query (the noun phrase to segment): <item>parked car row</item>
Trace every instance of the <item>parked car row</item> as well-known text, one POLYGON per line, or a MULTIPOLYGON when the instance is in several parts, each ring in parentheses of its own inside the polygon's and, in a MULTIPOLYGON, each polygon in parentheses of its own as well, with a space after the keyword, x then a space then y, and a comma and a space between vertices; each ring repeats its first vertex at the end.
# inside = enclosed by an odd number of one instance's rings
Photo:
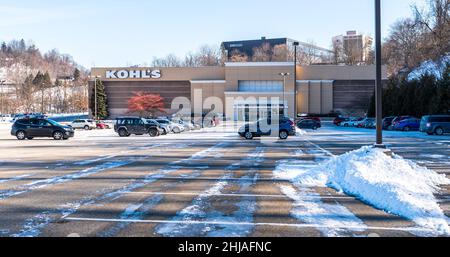
POLYGON ((153 137, 162 135, 166 135, 170 133, 178 134, 187 131, 196 130, 201 128, 201 126, 193 123, 194 122, 187 122, 183 120, 172 120, 159 118, 155 119, 148 119, 137 117, 121 117, 116 119, 114 127, 115 132, 121 137, 128 137, 132 135, 143 135, 147 134, 153 137))
POLYGON ((82 129, 86 130, 99 129, 110 129, 110 126, 104 122, 100 121, 97 121, 97 122, 92 119, 77 119, 73 121, 72 121, 69 126, 70 126, 74 129, 82 129))
MULTIPOLYGON (((412 131, 420 131, 426 133, 430 135, 442 135, 446 133, 450 133, 450 115, 432 115, 428 116, 425 116, 421 119, 411 116, 393 116, 384 118, 382 124, 382 129, 387 130, 403 131, 407 132, 412 131)), ((336 126, 349 127, 367 128, 372 129, 376 128, 376 120, 373 118, 342 117, 337 117, 333 122, 336 126)))

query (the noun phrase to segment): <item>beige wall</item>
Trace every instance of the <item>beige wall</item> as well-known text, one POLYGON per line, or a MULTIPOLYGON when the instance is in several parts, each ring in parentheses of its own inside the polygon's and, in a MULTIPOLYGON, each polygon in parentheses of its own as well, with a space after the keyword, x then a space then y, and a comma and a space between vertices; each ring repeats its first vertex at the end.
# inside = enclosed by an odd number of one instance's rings
POLYGON ((298 92, 297 97, 297 113, 329 114, 333 109, 333 81, 327 80, 306 80, 304 81, 297 81, 298 92))
MULTIPOLYGON (((297 80, 375 80, 375 66, 372 65, 368 66, 351 66, 329 65, 313 65, 311 66, 297 66, 297 80)), ((387 67, 383 65, 383 79, 387 79, 387 67)))
MULTIPOLYGON (((129 83, 130 89, 136 90, 136 82, 148 82, 141 85, 144 89, 149 82, 161 82, 161 88, 156 90, 164 92, 164 86, 162 82, 181 83, 190 83, 190 89, 193 105, 203 103, 196 103, 194 97, 195 89, 201 89, 203 100, 209 97, 218 97, 223 103, 227 101, 226 97, 233 96, 250 96, 246 94, 239 94, 238 89, 239 81, 249 80, 254 81, 282 81, 281 73, 291 73, 286 79, 285 90, 285 96, 289 106, 289 116, 294 117, 294 81, 294 63, 228 63, 223 67, 177 68, 146 68, 142 67, 136 68, 92 68, 91 76, 98 76, 104 81, 108 91, 112 91, 119 84, 126 88, 129 83), (106 79, 106 71, 111 70, 153 70, 157 69, 161 71, 161 78, 155 79, 106 79)), ((326 66, 297 66, 297 113, 328 113, 333 110, 333 81, 338 80, 348 81, 367 80, 375 80, 375 66, 338 66, 328 65, 326 66)), ((123 111, 120 104, 114 102, 112 106, 120 105, 114 111, 114 115, 119 115, 123 111)), ((251 96, 269 96, 278 94, 255 92, 251 96)), ((126 100, 112 97, 111 101, 124 101, 126 100)), ((385 66, 383 70, 384 77, 387 77, 385 66)))

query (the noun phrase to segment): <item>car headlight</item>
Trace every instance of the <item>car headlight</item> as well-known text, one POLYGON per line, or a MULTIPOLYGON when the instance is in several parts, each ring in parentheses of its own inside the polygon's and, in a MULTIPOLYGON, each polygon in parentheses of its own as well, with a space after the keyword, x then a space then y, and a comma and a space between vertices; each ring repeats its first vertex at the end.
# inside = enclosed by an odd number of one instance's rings
POLYGON ((431 123, 427 123, 426 127, 427 125, 427 127, 431 127, 431 123))

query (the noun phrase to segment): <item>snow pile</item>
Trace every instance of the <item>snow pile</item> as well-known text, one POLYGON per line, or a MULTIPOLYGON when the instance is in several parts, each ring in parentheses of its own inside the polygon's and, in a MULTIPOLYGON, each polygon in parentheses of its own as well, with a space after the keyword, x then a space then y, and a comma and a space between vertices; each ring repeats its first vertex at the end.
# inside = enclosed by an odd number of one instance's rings
POLYGON ((423 62, 420 66, 411 72, 408 76, 408 80, 419 80, 422 76, 427 74, 435 76, 438 80, 442 78, 447 66, 450 65, 450 55, 448 55, 443 57, 440 60, 436 61, 431 61, 431 60, 423 62))
POLYGON ((443 175, 439 175, 435 172, 419 166, 414 163, 394 154, 390 158, 383 150, 368 146, 341 156, 333 157, 323 165, 309 169, 301 168, 297 172, 297 176, 291 180, 297 184, 305 186, 328 186, 357 198, 387 212, 404 217, 413 221, 420 226, 440 235, 450 235, 450 229, 445 215, 439 206, 433 194, 439 190, 439 185, 450 184, 450 180, 443 175))

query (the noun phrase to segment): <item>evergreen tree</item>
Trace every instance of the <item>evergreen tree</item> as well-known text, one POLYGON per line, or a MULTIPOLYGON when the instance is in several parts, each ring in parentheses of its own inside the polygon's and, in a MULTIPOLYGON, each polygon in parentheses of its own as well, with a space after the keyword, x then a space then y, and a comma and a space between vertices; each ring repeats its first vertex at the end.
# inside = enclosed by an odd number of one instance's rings
POLYGON ((445 72, 444 73, 442 79, 437 82, 437 86, 436 93, 433 99, 431 107, 431 114, 446 114, 450 112, 450 65, 448 65, 445 72))
POLYGON ((1 51, 4 53, 8 52, 7 51, 7 47, 6 42, 2 42, 1 47, 1 51))
POLYGON ((73 75, 75 81, 78 81, 81 75, 80 72, 81 71, 77 68, 76 68, 73 75))
POLYGON ((96 80, 96 81, 92 87, 91 92, 90 105, 90 109, 92 113, 92 115, 95 115, 95 91, 97 91, 97 116, 99 116, 95 118, 102 119, 106 119, 109 115, 108 111, 107 98, 106 90, 101 80, 96 80))
POLYGON ((21 39, 19 42, 19 49, 18 49, 22 54, 26 49, 26 44, 24 39, 21 39))

